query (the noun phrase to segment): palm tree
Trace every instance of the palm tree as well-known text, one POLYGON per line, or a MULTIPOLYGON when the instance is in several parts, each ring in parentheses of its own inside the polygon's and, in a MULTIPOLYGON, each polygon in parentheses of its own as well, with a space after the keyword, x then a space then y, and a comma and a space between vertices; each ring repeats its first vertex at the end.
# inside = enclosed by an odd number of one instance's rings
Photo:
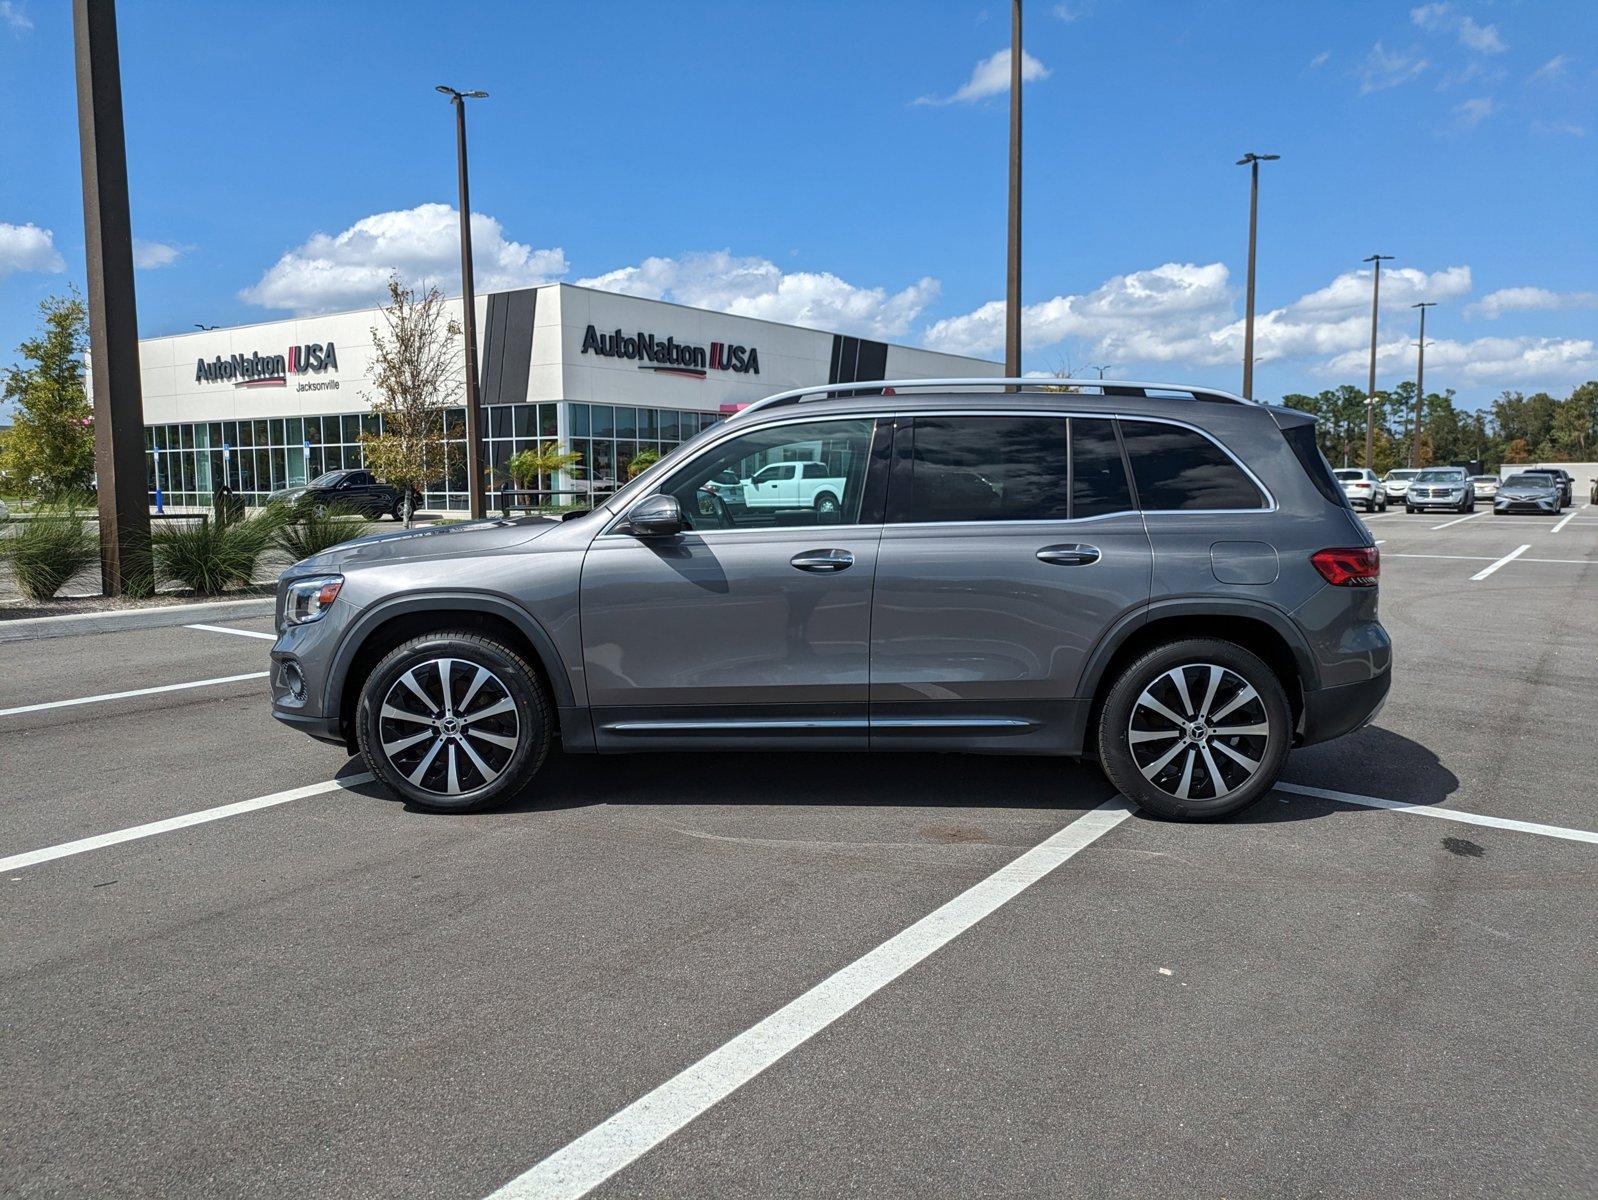
POLYGON ((546 492, 545 481, 560 472, 574 472, 580 468, 582 457, 580 453, 562 448, 557 441, 552 439, 538 443, 508 459, 507 467, 512 477, 519 487, 524 487, 532 480, 539 492, 546 492))

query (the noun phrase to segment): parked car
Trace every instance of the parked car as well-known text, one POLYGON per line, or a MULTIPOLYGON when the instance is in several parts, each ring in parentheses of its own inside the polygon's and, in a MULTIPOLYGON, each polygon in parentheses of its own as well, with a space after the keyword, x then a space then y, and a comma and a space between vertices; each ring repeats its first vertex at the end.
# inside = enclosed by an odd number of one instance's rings
MULTIPOLYGON (((281 489, 270 494, 267 501, 291 504, 305 504, 354 512, 373 518, 388 515, 399 521, 404 519, 403 490, 378 481, 369 471, 357 469, 327 471, 303 486, 281 489)), ((412 491, 412 512, 421 502, 420 494, 412 491)))
POLYGON ((813 509, 825 523, 836 522, 846 481, 820 461, 802 460, 767 464, 745 478, 738 479, 735 472, 729 472, 725 479, 708 481, 705 487, 723 502, 755 510, 777 511, 782 510, 813 509))
POLYGON ((1420 470, 1412 479, 1405 495, 1405 510, 1410 513, 1435 508, 1449 509, 1463 513, 1475 511, 1475 491, 1464 468, 1440 467, 1420 470))
POLYGON ((1491 500, 1495 498, 1499 488, 1499 476, 1490 474, 1479 474, 1470 476, 1475 496, 1479 500, 1491 500))
POLYGON ((1495 498, 1493 511, 1495 515, 1532 512, 1548 515, 1557 513, 1561 507, 1559 488, 1556 481, 1545 472, 1526 472, 1513 475, 1502 483, 1495 498))
POLYGON ((1598 506, 1598 477, 1591 479, 1591 486, 1589 496, 1589 500, 1592 505, 1598 506))
POLYGON ((1574 478, 1566 471, 1561 468, 1545 467, 1529 467, 1522 470, 1521 474, 1547 477, 1553 481, 1559 493, 1561 509, 1573 503, 1574 489, 1574 478))
POLYGON ((1367 512, 1386 511, 1388 498, 1383 482, 1372 470, 1361 468, 1337 469, 1334 473, 1351 504, 1364 506, 1367 512))
POLYGON ((1419 473, 1419 469, 1400 468, 1388 471, 1383 478, 1384 487, 1390 501, 1402 500, 1406 494, 1412 480, 1419 473))
POLYGON ((1274 784, 1289 748, 1348 734, 1373 718, 1390 686, 1391 643, 1377 616, 1379 553, 1317 447, 1313 417, 1217 392, 1108 382, 1068 394, 1039 391, 1036 381, 979 380, 825 385, 771 397, 710 428, 579 518, 482 521, 361 538, 295 564, 280 577, 271 707, 277 719, 360 753, 387 789, 422 808, 457 811, 504 803, 530 785, 556 739, 566 753, 739 749, 931 751, 1097 755, 1113 787, 1141 807, 1173 817, 1213 818, 1255 802, 1274 784), (708 482, 807 453, 843 482, 836 524, 812 507, 783 522, 721 501, 700 507, 708 482))

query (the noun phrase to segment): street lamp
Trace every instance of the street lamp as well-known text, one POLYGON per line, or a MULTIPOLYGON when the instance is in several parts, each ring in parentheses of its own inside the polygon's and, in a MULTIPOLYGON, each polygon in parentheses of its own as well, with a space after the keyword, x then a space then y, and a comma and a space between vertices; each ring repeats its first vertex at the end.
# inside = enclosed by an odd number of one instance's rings
POLYGON ((455 110, 458 160, 459 206, 463 301, 463 321, 466 416, 465 425, 469 511, 471 518, 478 519, 487 515, 482 470, 482 436, 478 381, 475 327, 475 303, 472 258, 464 99, 487 98, 487 93, 481 90, 464 92, 439 84, 435 90, 450 97, 455 110))
POLYGON ((219 328, 215 325, 208 325, 197 323, 195 323, 194 327, 203 331, 210 331, 219 328))
POLYGON ((1379 298, 1380 265, 1382 261, 1390 260, 1395 256, 1374 254, 1361 261, 1373 263, 1373 294, 1371 324, 1371 338, 1367 400, 1367 427, 1365 465, 1366 469, 1373 469, 1374 449, 1374 420, 1377 338, 1377 329, 1379 298))
POLYGON ((1015 379, 1021 375, 1021 213, 1022 162, 1021 157, 1023 51, 1022 46, 1022 0, 1012 0, 1012 33, 1010 85, 1009 200, 1008 225, 1005 354, 1005 375, 1015 379))
POLYGON ((1251 189, 1247 267, 1243 394, 1246 399, 1252 399, 1256 261, 1257 211, 1259 175, 1259 162, 1279 160, 1280 156, 1275 154, 1257 154, 1250 151, 1235 165, 1249 165, 1251 169, 1251 189))
POLYGON ((1420 330, 1418 346, 1417 382, 1412 441, 1408 463, 1411 468, 1418 466, 1419 449, 1424 393, 1424 352, 1426 344, 1425 331, 1426 309, 1435 306, 1436 302, 1418 302, 1410 307, 1420 309, 1420 330))
POLYGON ((1097 365, 1087 364, 1084 369, 1097 370, 1099 379, 1103 379, 1106 370, 1110 369, 1115 364, 1107 364, 1097 365))

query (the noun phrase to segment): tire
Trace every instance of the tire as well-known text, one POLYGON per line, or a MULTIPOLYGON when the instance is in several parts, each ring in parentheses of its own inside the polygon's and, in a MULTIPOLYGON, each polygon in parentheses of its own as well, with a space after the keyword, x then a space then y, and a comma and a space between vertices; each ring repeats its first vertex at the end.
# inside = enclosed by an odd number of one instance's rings
POLYGON ((1158 645, 1124 668, 1110 684, 1099 716, 1097 741, 1101 764, 1111 783, 1138 807, 1161 816, 1187 820, 1210 820, 1241 810, 1261 798, 1275 784, 1286 758, 1292 734, 1291 710, 1283 686, 1273 670, 1256 655, 1229 641, 1196 637, 1158 645), (1215 738, 1207 721, 1192 737, 1196 716, 1212 714, 1229 717, 1236 712, 1247 724, 1220 728, 1263 728, 1264 733, 1215 738), (1174 722, 1145 703, 1146 699, 1180 712, 1183 722, 1174 722), (1210 693, 1211 668, 1218 672, 1217 687, 1210 693), (1149 734, 1133 747, 1133 732, 1149 734), (1176 681, 1178 674, 1187 690, 1187 703, 1176 681), (1207 714, 1196 711, 1208 701, 1207 714))
POLYGON ((1366 502, 1366 510, 1368 514, 1373 514, 1376 510, 1376 501, 1373 499, 1366 502))
POLYGON ((363 685, 356 716, 358 746, 371 772, 397 796, 423 809, 447 812, 477 811, 503 804, 523 788, 544 764, 553 736, 553 711, 546 687, 524 656, 496 639, 465 630, 448 630, 420 635, 395 648, 377 664, 363 685), (412 684, 428 698, 426 705, 412 684))
POLYGON ((1418 511, 1414 506, 1406 502, 1405 509, 1408 514, 1413 515, 1418 511))
POLYGON ((1388 508, 1388 501, 1384 498, 1381 502, 1378 508, 1378 512, 1382 513, 1386 513, 1388 508))
POLYGON ((817 495, 813 503, 814 510, 819 521, 825 518, 836 519, 841 511, 838 498, 829 492, 822 492, 817 495))
POLYGON ((404 522, 404 501, 403 497, 394 502, 393 506, 389 511, 389 515, 397 522, 404 522))

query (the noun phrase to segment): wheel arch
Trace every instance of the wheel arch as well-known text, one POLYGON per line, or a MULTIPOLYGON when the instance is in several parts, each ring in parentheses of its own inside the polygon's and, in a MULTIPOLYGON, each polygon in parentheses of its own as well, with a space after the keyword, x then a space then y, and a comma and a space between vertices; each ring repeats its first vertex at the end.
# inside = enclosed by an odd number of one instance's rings
POLYGON ((338 714, 347 738, 353 739, 353 716, 360 689, 373 668, 390 650, 411 638, 446 628, 462 628, 499 637, 526 656, 548 689, 556 710, 557 736, 564 715, 576 707, 572 684, 553 640, 527 610, 495 595, 464 592, 440 592, 408 595, 379 603, 364 613, 342 641, 332 663, 325 686, 323 712, 338 714))

